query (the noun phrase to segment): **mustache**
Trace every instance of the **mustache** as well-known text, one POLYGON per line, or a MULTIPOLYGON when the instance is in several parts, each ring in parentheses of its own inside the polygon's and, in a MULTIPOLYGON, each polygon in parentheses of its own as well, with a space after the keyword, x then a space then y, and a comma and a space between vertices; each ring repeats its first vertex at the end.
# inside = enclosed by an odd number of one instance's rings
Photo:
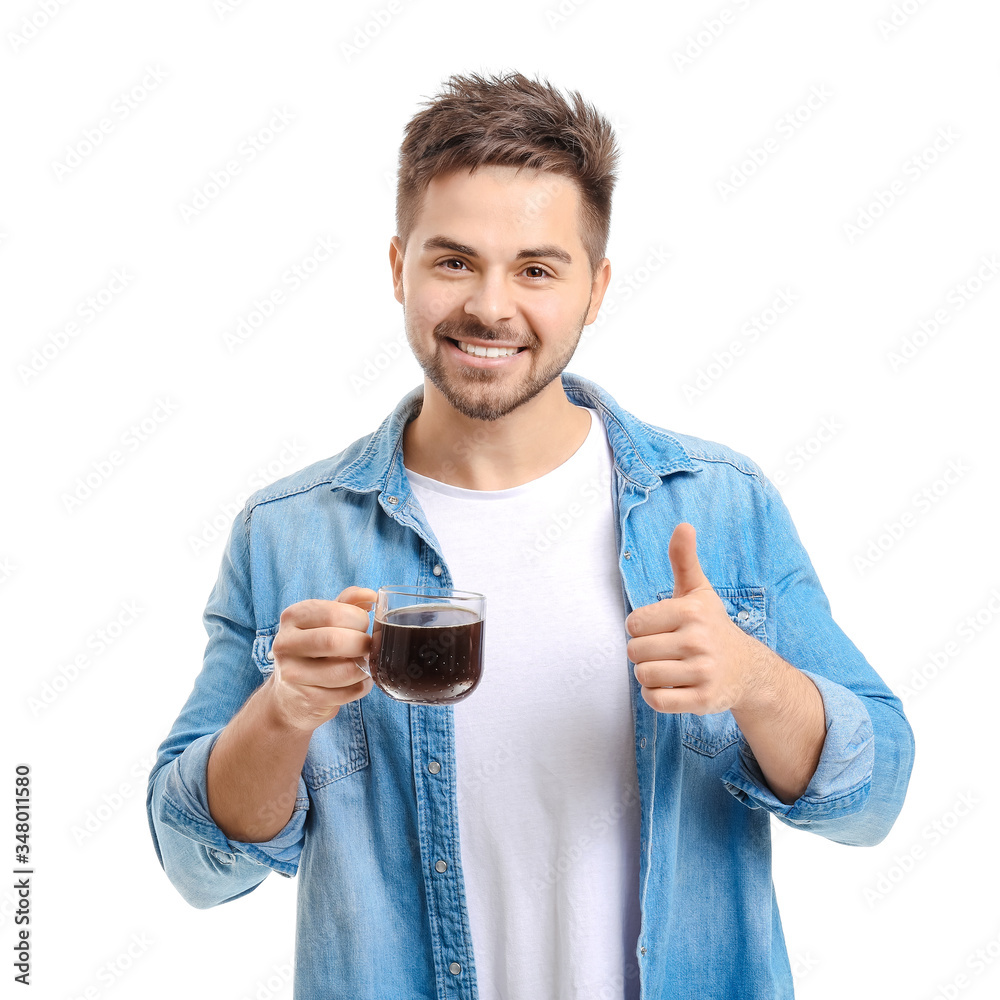
POLYGON ((441 323, 435 332, 443 339, 466 340, 474 340, 488 342, 502 342, 519 346, 531 346, 532 340, 528 337, 522 335, 511 329, 503 328, 492 330, 480 326, 476 327, 451 323, 441 323))

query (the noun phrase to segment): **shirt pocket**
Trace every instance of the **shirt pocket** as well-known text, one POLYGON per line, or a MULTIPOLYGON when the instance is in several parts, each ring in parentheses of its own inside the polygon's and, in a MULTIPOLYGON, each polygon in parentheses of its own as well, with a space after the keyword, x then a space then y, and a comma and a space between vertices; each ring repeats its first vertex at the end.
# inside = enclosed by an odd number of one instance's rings
MULTIPOLYGON (((714 757, 739 740, 740 732, 737 724, 730 711, 699 716, 692 713, 681 713, 682 742, 686 747, 708 757, 714 757)), ((715 589, 732 621, 745 632, 763 643, 767 641, 766 628, 765 593, 763 587, 749 586, 745 587, 716 587, 715 589)), ((657 601, 673 596, 672 590, 657 592, 657 601)))
MULTIPOLYGON (((317 728, 312 735, 302 771, 303 780, 310 789, 317 789, 369 766, 369 754, 360 699, 342 706, 335 717, 317 728)), ((274 671, 271 646, 280 626, 275 626, 257 631, 251 653, 253 661, 265 678, 274 671)))

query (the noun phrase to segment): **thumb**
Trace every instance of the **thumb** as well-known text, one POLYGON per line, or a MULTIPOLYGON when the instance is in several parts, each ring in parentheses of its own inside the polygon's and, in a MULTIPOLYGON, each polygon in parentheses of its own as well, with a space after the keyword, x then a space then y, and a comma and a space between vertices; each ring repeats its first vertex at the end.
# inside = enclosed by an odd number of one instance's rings
POLYGON ((349 586, 340 593, 336 600, 339 603, 343 603, 361 606, 373 604, 377 598, 377 594, 373 589, 354 586, 349 586))
MULTIPOLYGON (((349 586, 338 595, 337 602, 356 605, 366 610, 371 610, 365 605, 373 605, 377 599, 377 592, 371 589, 354 586, 349 586)), ((354 662, 357 667, 370 677, 369 654, 354 658, 354 662)))
POLYGON ((690 523, 681 523, 675 527, 668 546, 668 553, 674 577, 674 587, 672 596, 676 598, 701 589, 712 589, 710 583, 701 568, 696 551, 696 530, 690 523))

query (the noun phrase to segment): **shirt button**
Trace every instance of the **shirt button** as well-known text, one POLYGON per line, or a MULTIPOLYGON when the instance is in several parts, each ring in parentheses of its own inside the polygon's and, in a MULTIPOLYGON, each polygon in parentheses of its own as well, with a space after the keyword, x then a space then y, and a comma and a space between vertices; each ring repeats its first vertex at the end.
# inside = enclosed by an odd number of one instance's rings
POLYGON ((435 864, 435 870, 439 873, 444 873, 447 869, 447 863, 443 860, 438 860, 435 864))
POLYGON ((644 956, 646 955, 647 951, 646 947, 644 945, 640 950, 640 954, 644 956))
POLYGON ((432 571, 435 576, 440 576, 442 573, 442 568, 440 564, 435 564, 432 571))
POLYGON ((738 620, 742 621, 746 621, 750 616, 748 611, 744 610, 740 610, 737 616, 738 620))
POLYGON ((643 749, 646 747, 646 742, 647 742, 645 737, 642 737, 640 741, 640 748, 643 749))
POLYGON ((431 761, 428 765, 428 771, 433 774, 438 774, 441 769, 441 764, 436 761, 431 761))
POLYGON ((388 496, 387 498, 387 502, 394 505, 398 502, 398 498, 395 496, 388 496))
POLYGON ((625 550, 623 553, 623 557, 626 559, 630 559, 631 555, 630 550, 625 550))
POLYGON ((461 965, 457 962, 452 962, 449 966, 449 972, 454 975, 458 975, 461 971, 461 965))

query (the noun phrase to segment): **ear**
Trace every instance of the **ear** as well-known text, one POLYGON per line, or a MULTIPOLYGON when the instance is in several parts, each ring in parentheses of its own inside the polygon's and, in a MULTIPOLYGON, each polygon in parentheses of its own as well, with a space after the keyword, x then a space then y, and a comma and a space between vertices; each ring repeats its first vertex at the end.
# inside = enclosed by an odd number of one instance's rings
POLYGON ((611 266, 608 258, 603 258, 598 267, 597 273, 593 277, 591 290, 590 305, 583 325, 591 325, 596 319, 605 294, 610 282, 611 266))
POLYGON ((394 289, 394 296, 399 303, 403 305, 403 284, 402 280, 403 262, 403 249, 399 235, 392 237, 390 241, 389 255, 394 289))

